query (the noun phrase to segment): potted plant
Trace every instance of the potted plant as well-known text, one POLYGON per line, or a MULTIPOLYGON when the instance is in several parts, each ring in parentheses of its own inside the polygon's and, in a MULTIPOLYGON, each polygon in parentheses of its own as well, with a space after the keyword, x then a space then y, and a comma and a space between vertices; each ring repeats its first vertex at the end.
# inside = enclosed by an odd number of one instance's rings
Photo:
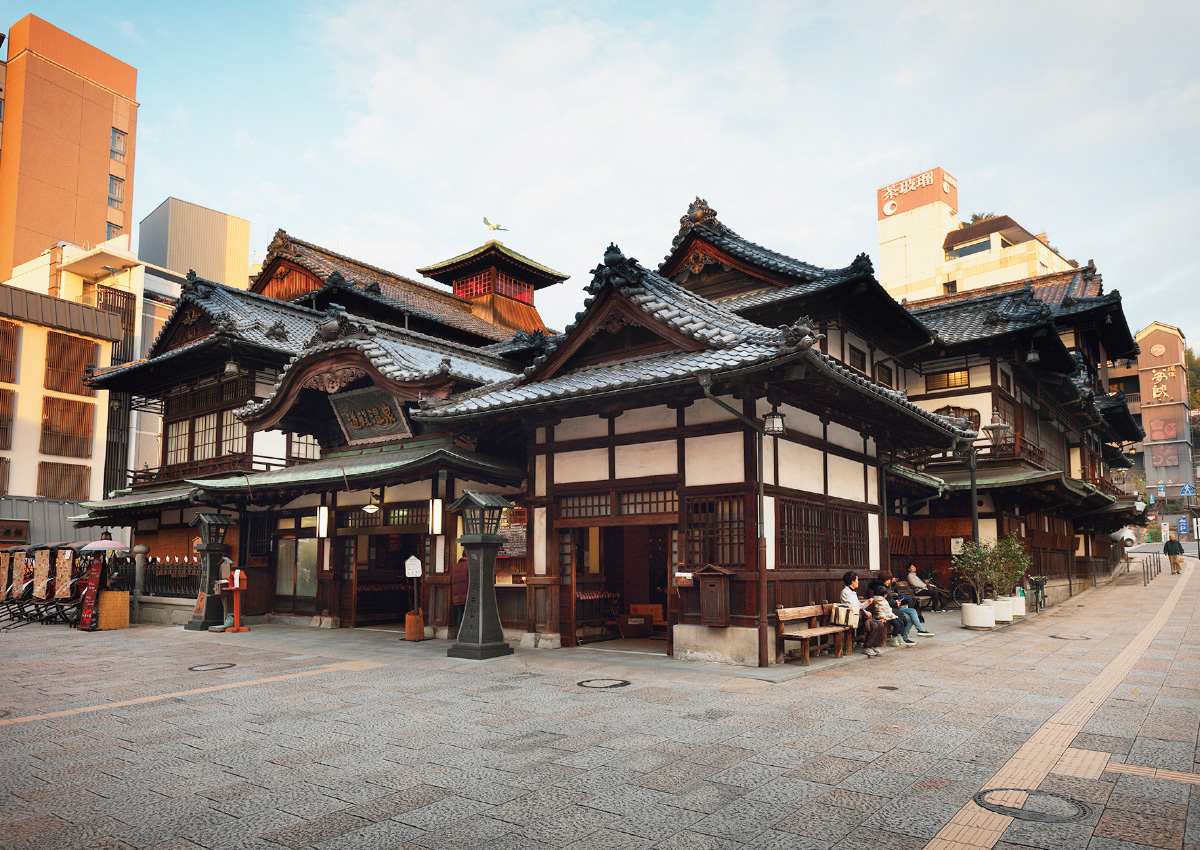
POLYGON ((1031 566, 1031 559, 1022 539, 1016 533, 995 542, 994 551, 996 559, 997 585, 998 592, 1011 595, 1007 597, 1012 602, 1013 616, 1023 618, 1025 614, 1025 598, 1017 590, 1031 566))
POLYGON ((994 606, 982 604, 988 587, 994 583, 995 564, 992 544, 978 541, 968 541, 963 545, 959 554, 953 557, 953 568, 973 586, 976 603, 963 603, 961 610, 963 628, 984 630, 993 628, 996 624, 994 606))

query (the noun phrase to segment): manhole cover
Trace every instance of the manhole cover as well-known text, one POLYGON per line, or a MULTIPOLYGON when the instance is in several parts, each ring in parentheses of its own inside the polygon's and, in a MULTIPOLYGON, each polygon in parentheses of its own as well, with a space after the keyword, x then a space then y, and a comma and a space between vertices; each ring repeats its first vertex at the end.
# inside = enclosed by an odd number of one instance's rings
POLYGON ((1053 639, 1064 640, 1081 640, 1086 641, 1091 639, 1089 637, 1081 636, 1072 636, 1050 635, 1047 636, 1053 639))
POLYGON ((211 664, 206 664, 198 665, 188 668, 191 672, 207 672, 231 668, 237 665, 233 663, 213 663, 211 664))
POLYGON ((981 791, 974 795, 974 801, 981 807, 993 812, 1021 820, 1044 823, 1067 823, 1079 821, 1087 817, 1091 810, 1085 804, 1057 794, 1037 790, 1002 788, 981 791), (1025 792, 1027 796, 1025 807, 1017 808, 989 802, 987 797, 1007 791, 1025 792))
POLYGON ((894 691, 898 690, 898 686, 878 686, 878 689, 886 690, 890 691, 894 691))
POLYGON ((577 686, 596 689, 605 689, 629 686, 631 682, 626 680, 614 679, 590 679, 577 682, 577 686))

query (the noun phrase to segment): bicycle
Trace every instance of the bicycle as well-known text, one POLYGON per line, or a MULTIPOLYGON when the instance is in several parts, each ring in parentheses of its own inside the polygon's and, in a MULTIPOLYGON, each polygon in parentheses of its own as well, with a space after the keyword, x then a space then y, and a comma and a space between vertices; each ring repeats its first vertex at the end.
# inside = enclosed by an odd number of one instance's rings
POLYGON ((960 608, 964 604, 977 604, 978 602, 974 585, 967 581, 961 581, 954 585, 951 596, 953 600, 960 608))
POLYGON ((1030 595, 1027 604, 1031 605, 1033 613, 1038 613, 1046 607, 1045 588, 1048 578, 1047 576, 1037 576, 1027 575, 1026 579, 1029 586, 1030 595))

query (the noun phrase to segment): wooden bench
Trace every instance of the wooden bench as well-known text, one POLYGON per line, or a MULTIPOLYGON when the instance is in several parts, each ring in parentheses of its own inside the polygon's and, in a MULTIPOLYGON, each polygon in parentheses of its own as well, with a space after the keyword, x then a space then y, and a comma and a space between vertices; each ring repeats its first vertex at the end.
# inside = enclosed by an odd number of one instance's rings
POLYGON ((778 605, 776 610, 778 639, 782 648, 786 648, 786 641, 799 641, 801 665, 809 666, 812 644, 815 639, 820 644, 820 638, 833 635, 832 646, 838 659, 843 656, 846 641, 853 639, 851 629, 846 625, 831 625, 832 612, 835 606, 831 604, 817 604, 808 606, 788 608, 778 605))

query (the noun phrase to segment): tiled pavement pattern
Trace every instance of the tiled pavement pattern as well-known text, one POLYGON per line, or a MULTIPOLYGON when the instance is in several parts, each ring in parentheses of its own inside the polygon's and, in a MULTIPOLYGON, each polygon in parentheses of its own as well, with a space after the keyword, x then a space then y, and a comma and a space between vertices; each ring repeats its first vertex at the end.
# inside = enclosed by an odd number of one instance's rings
MULTIPOLYGON (((1100 588, 1011 628, 955 642, 935 638, 879 658, 825 668, 779 684, 691 671, 683 663, 655 669, 561 651, 534 651, 482 664, 444 659, 444 643, 406 647, 393 636, 265 628, 245 636, 212 636, 154 627, 90 634, 38 625, 0 636, 0 713, 0 847, 15 850, 42 848, 365 848, 540 850, 607 848, 863 848, 925 848, 1039 733, 1058 748, 1025 754, 1046 761, 1038 789, 1089 805, 1083 820, 1058 825, 1015 820, 996 836, 996 848, 1200 848, 1200 654, 1200 579, 1190 568, 1173 613, 1124 675, 1085 708, 1093 713, 1070 740, 1056 741, 1050 720, 1105 672, 1156 615, 1181 579, 1164 574, 1146 588, 1135 582, 1100 588), (575 683, 599 677, 629 679, 629 686, 597 691, 575 683), (21 718, 117 703, 125 705, 31 720, 21 718), (192 673, 187 667, 215 662, 236 663, 229 669, 192 673)), ((1053 798, 1016 795, 999 803, 1037 808, 1053 798)))

